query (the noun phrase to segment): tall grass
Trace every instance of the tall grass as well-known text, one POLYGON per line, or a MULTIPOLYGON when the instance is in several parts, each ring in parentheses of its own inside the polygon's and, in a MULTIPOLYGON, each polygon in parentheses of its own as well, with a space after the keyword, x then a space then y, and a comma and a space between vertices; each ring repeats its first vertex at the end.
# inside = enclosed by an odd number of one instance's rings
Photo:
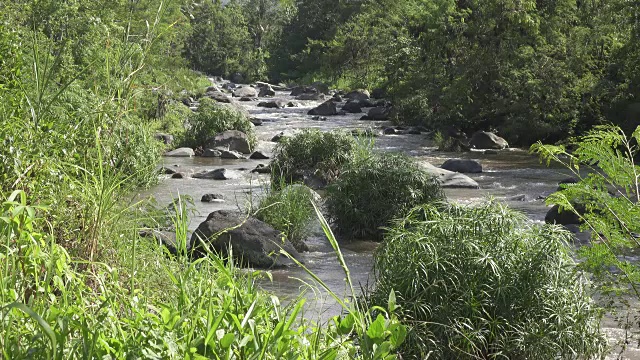
POLYGON ((602 357, 607 347, 599 328, 600 312, 589 296, 589 284, 576 268, 566 245, 572 235, 559 227, 531 224, 524 216, 494 201, 475 207, 452 205, 445 209, 429 206, 418 207, 392 227, 375 256, 376 289, 367 297, 370 305, 385 304, 389 292, 394 290, 399 308, 398 316, 412 328, 401 354, 406 358, 423 358, 428 355, 440 359, 585 359, 602 357))

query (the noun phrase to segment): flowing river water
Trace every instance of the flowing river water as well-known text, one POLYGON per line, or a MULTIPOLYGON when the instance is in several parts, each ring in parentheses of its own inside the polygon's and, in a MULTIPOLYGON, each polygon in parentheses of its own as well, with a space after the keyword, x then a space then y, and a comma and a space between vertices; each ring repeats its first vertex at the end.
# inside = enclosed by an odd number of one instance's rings
MULTIPOLYGON (((526 214, 532 221, 542 223, 548 209, 543 198, 556 190, 558 182, 571 174, 567 170, 557 166, 547 167, 535 156, 522 149, 507 149, 492 155, 479 152, 459 153, 438 152, 427 134, 417 135, 382 135, 375 138, 375 148, 384 151, 405 152, 420 161, 426 161, 438 166, 449 158, 467 158, 477 160, 483 165, 483 173, 469 175, 480 184, 480 189, 446 189, 448 200, 463 203, 473 203, 491 197, 504 201, 510 206, 526 214)), ((259 164, 267 164, 269 160, 232 160, 198 157, 189 158, 165 157, 163 165, 187 174, 219 168, 239 170, 245 175, 241 179, 220 181, 189 178, 181 179, 163 178, 157 186, 142 195, 155 197, 159 204, 168 204, 177 195, 190 195, 195 201, 197 213, 191 218, 190 231, 194 230, 213 210, 246 208, 250 200, 260 194, 268 183, 270 175, 261 175, 249 172, 259 164), (206 193, 221 193, 227 201, 220 203, 203 203, 198 200, 206 193)), ((320 101, 297 101, 301 106, 281 109, 268 109, 257 107, 258 101, 239 102, 253 117, 263 120, 262 125, 255 128, 259 141, 258 150, 270 151, 275 144, 269 140, 275 135, 282 132, 290 134, 305 128, 316 128, 326 131, 334 129, 379 129, 383 125, 392 125, 384 122, 358 120, 364 114, 350 114, 343 116, 329 116, 326 121, 312 120, 312 116, 306 115, 308 110, 318 105, 320 101)), ((308 303, 306 317, 323 321, 340 313, 340 307, 322 290, 311 279, 302 268, 290 268, 271 271, 272 281, 263 281, 262 287, 285 299, 306 296, 308 303)), ((337 294, 344 298, 348 293, 345 282, 345 276, 330 245, 318 226, 315 234, 307 241, 310 251, 301 254, 306 266, 337 294)), ((370 286, 374 252, 378 244, 370 241, 341 241, 341 248, 356 287, 364 288, 370 286)), ((602 327, 613 343, 625 337, 625 331, 610 316, 603 320, 602 327)), ((621 358, 628 359, 640 359, 637 343, 632 342, 621 358)), ((275 97, 289 101, 294 99, 287 92, 277 92, 275 97)), ((619 351, 614 351, 607 359, 616 359, 619 351)))

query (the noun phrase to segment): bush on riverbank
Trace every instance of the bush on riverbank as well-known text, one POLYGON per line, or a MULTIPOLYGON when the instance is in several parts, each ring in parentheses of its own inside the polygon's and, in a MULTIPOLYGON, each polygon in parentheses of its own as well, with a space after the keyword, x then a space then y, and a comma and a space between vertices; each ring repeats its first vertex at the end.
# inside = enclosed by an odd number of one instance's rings
POLYGON ((260 201, 259 210, 256 217, 270 225, 275 229, 281 231, 298 251, 302 252, 308 250, 304 242, 305 238, 309 236, 315 213, 312 203, 315 194, 313 190, 303 185, 295 184, 287 186, 281 185, 279 190, 273 189, 260 201))
POLYGON ((232 105, 220 104, 209 98, 202 98, 197 111, 193 113, 188 117, 184 141, 184 145, 195 148, 202 146, 211 138, 218 134, 228 130, 237 130, 246 134, 249 138, 250 144, 253 149, 256 146, 257 142, 252 124, 246 114, 232 105))
POLYGON ((274 158, 271 163, 271 184, 289 183, 301 180, 305 174, 312 174, 329 183, 335 180, 342 166, 353 158, 359 143, 352 136, 344 132, 337 131, 325 132, 315 129, 305 130, 291 137, 284 137, 274 150, 274 158))
POLYGON ((446 359, 505 358, 517 359, 590 358, 603 354, 606 344, 599 330, 599 312, 587 293, 588 285, 578 272, 566 248, 571 234, 554 226, 530 224, 525 216, 495 202, 489 202, 476 207, 451 206, 443 210, 430 206, 417 207, 405 218, 396 222, 375 255, 376 288, 369 296, 370 305, 384 305, 392 288, 400 306, 400 318, 413 325, 402 355, 423 357, 430 352, 433 357, 446 359))
POLYGON ((426 172, 412 159, 405 154, 383 153, 376 153, 370 152, 362 155, 346 166, 335 183, 328 187, 326 204, 330 217, 338 232, 348 237, 380 239, 382 235, 381 227, 387 226, 392 219, 398 216, 403 216, 406 211, 420 204, 444 200, 444 195, 438 181, 431 175, 426 172))

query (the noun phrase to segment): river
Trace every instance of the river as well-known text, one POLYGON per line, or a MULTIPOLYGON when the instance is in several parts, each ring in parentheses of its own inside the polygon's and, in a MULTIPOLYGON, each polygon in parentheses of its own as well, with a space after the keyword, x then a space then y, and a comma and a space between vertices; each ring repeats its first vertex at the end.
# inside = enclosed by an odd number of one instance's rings
MULTIPOLYGON (((483 173, 468 175, 480 184, 480 189, 446 189, 446 195, 452 201, 469 204, 491 197, 503 200, 510 206, 526 214, 532 221, 542 223, 548 208, 542 199, 555 190, 559 181, 570 176, 569 171, 557 166, 546 167, 537 157, 521 149, 509 149, 501 151, 496 155, 472 152, 462 154, 439 152, 426 134, 418 135, 382 135, 375 138, 375 148, 384 151, 400 151, 437 166, 451 158, 467 158, 477 160, 483 165, 483 173)), ((248 203, 263 191, 269 180, 269 175, 252 174, 248 171, 260 164, 267 164, 268 160, 225 160, 217 158, 181 158, 165 157, 163 165, 187 173, 221 168, 240 170, 244 175, 243 179, 219 181, 188 178, 182 179, 163 178, 159 184, 144 195, 153 195, 160 204, 170 203, 178 194, 191 196, 195 200, 197 213, 191 220, 190 229, 194 230, 213 210, 247 208, 248 203), (221 203, 203 203, 198 200, 205 193, 222 193, 227 201, 221 203)), ((302 106, 282 109, 268 109, 256 106, 259 101, 240 102, 253 117, 263 120, 262 125, 255 128, 260 143, 257 150, 270 151, 275 144, 269 140, 280 132, 291 133, 304 128, 317 128, 325 131, 336 129, 344 130, 374 128, 390 124, 383 122, 357 120, 364 114, 349 114, 345 116, 331 116, 325 121, 316 121, 306 114, 308 110, 318 105, 320 101, 296 101, 302 106)), ((309 285, 312 279, 301 268, 292 268, 271 271, 273 281, 264 281, 262 287, 284 298, 291 298, 302 295, 310 298, 305 316, 322 321, 340 312, 339 306, 321 289, 309 285)), ((344 281, 345 277, 328 242, 318 227, 316 233, 307 242, 311 251, 302 254, 305 265, 342 298, 348 295, 344 281)), ((350 270, 353 281, 357 287, 366 288, 371 282, 372 260, 377 244, 369 241, 341 241, 341 247, 350 270)), ((613 342, 624 338, 624 330, 610 317, 606 317, 602 324, 603 329, 613 342)), ((622 358, 627 359, 640 359, 636 341, 622 358)), ((274 98, 293 100, 286 92, 278 92, 274 98)), ((617 355, 612 355, 607 359, 615 359, 617 355)))

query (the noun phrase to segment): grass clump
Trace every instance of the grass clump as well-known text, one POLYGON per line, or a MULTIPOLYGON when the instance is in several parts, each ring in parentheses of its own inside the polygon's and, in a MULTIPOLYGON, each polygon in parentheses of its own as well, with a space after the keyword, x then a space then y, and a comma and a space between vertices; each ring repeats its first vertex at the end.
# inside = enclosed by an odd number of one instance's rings
POLYGON ((271 165, 272 171, 271 180, 273 184, 288 183, 302 179, 305 174, 313 174, 329 184, 338 176, 340 168, 354 156, 358 143, 351 135, 339 131, 325 132, 315 129, 305 130, 291 137, 284 137, 276 147, 271 165))
POLYGON ((567 244, 572 235, 556 226, 531 224, 523 215, 491 201, 477 207, 451 206, 444 211, 432 206, 417 207, 405 218, 396 223, 375 255, 376 287, 369 297, 370 305, 385 304, 389 291, 394 290, 400 307, 399 316, 412 327, 403 351, 407 356, 423 358, 428 353, 438 359, 516 359, 589 358, 601 356, 606 349, 606 343, 599 329, 600 312, 587 294, 587 284, 582 276, 575 271, 575 264, 568 252, 567 244))
POLYGON ((444 195, 438 181, 431 175, 420 168, 418 164, 409 157, 403 154, 387 153, 369 153, 360 156, 347 166, 336 182, 327 189, 327 208, 333 222, 339 232, 349 237, 381 239, 382 235, 381 227, 387 226, 392 219, 398 216, 403 216, 406 211, 418 205, 430 202, 444 200, 444 195))
POLYGON ((222 132, 229 130, 236 130, 244 132, 249 138, 252 149, 258 143, 254 132, 253 125, 246 114, 232 105, 228 105, 220 104, 208 98, 202 98, 197 112, 192 113, 188 118, 184 141, 185 146, 196 148, 204 145, 207 140, 222 132))
POLYGON ((258 219, 267 223, 277 230, 281 231, 298 251, 304 251, 309 250, 304 242, 305 238, 309 236, 311 229, 312 221, 315 216, 315 212, 312 204, 315 192, 311 189, 303 185, 297 184, 286 186, 281 186, 281 190, 272 190, 260 201, 259 210, 256 215, 258 219))

